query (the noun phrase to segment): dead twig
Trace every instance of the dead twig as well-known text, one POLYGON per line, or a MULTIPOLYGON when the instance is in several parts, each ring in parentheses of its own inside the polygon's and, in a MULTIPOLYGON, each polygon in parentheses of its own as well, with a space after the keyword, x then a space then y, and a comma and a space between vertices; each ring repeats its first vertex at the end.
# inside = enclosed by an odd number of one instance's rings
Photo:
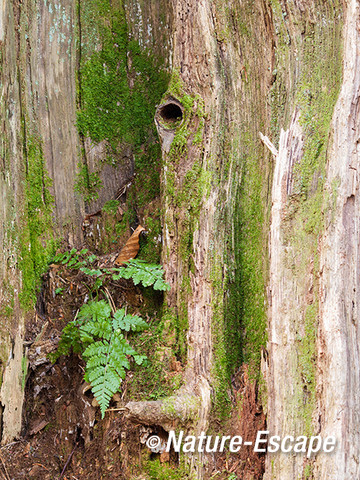
POLYGON ((15 441, 7 444, 0 447, 1 450, 9 447, 15 444, 20 443, 23 441, 21 440, 17 440, 19 441, 15 441))
POLYGON ((106 412, 111 411, 126 411, 129 409, 126 407, 121 407, 117 408, 110 408, 106 409, 106 412))
POLYGON ((112 297, 107 287, 104 287, 104 292, 106 296, 107 297, 111 307, 113 315, 116 311, 116 307, 112 297))
POLYGON ((79 444, 75 444, 75 445, 67 460, 61 473, 59 479, 60 480, 62 479, 67 468, 76 449, 78 445, 79 444))
POLYGON ((33 464, 41 467, 48 471, 50 470, 42 464, 40 463, 35 463, 33 464))
POLYGON ((7 480, 10 480, 10 477, 9 477, 5 463, 1 454, 0 455, 0 459, 4 469, 6 477, 7 480))

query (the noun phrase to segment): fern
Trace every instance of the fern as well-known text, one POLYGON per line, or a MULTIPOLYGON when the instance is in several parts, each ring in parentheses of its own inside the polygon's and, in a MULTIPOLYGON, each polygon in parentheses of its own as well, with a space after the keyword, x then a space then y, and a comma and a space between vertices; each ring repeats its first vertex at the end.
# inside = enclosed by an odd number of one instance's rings
POLYGON ((132 331, 137 332, 148 328, 147 323, 138 316, 126 314, 124 309, 117 310, 112 317, 110 307, 105 300, 93 301, 83 305, 79 312, 77 319, 69 323, 64 329, 56 353, 52 356, 52 360, 56 360, 61 355, 69 353, 72 347, 76 353, 81 353, 86 363, 84 379, 91 385, 92 391, 100 406, 102 419, 113 395, 119 390, 121 383, 130 367, 129 357, 133 357, 136 364, 141 365, 147 357, 138 355, 125 338, 122 332, 132 331))
POLYGON ((68 355, 72 349, 76 353, 80 353, 82 350, 82 343, 80 338, 79 325, 79 321, 75 320, 70 322, 64 327, 57 349, 54 353, 49 353, 49 358, 54 364, 58 358, 63 355, 68 355))
POLYGON ((122 329, 126 331, 139 331, 143 330, 148 327, 146 323, 141 317, 129 315, 126 315, 124 309, 116 311, 114 315, 113 326, 114 330, 122 329))
POLYGON ((87 275, 97 278, 98 288, 102 283, 100 278, 111 274, 113 280, 117 280, 121 278, 126 279, 132 279, 135 285, 141 284, 145 287, 153 286, 154 290, 165 291, 170 290, 170 285, 163 280, 164 272, 162 266, 155 264, 149 264, 140 260, 130 260, 122 268, 89 268, 90 265, 94 263, 97 258, 94 254, 86 256, 89 250, 85 249, 78 252, 74 249, 54 257, 53 262, 65 265, 69 268, 74 269, 78 269, 87 275))
MULTIPOLYGON (((121 383, 130 367, 130 357, 138 365, 142 365, 146 359, 145 355, 138 354, 129 344, 124 336, 123 332, 139 332, 147 328, 147 324, 140 316, 126 314, 124 309, 117 310, 113 315, 109 305, 106 301, 92 301, 82 306, 76 319, 68 324, 63 330, 57 351, 49 357, 54 362, 62 355, 68 355, 72 349, 75 353, 81 354, 86 364, 84 378, 91 385, 92 391, 100 406, 102 419, 113 395, 119 390, 121 383)), ((79 270, 90 277, 97 277, 91 291, 98 290, 106 277, 115 280, 122 278, 127 279, 132 279, 135 285, 141 284, 145 287, 151 286, 156 290, 165 291, 171 288, 163 279, 164 271, 160 265, 148 264, 139 260, 131 260, 120 268, 95 268, 94 262, 98 259, 95 255, 88 255, 88 249, 79 250, 74 249, 56 256, 53 261, 75 270, 79 270)))
POLYGON ((106 301, 102 300, 101 301, 95 302, 93 301, 83 305, 80 310, 78 315, 78 319, 83 320, 89 320, 87 319, 94 320, 108 319, 111 315, 111 309, 109 305, 106 301))
POLYGON ((128 279, 132 279, 135 285, 141 283, 145 287, 152 286, 156 290, 165 291, 170 289, 170 286, 164 281, 163 276, 164 273, 163 268, 159 265, 149 264, 140 260, 131 260, 126 263, 126 267, 112 269, 118 273, 113 274, 113 280, 117 280, 121 278, 128 279))
POLYGON ((97 256, 93 254, 86 256, 88 249, 83 249, 78 252, 75 248, 74 248, 69 251, 56 255, 53 259, 53 263, 65 265, 69 268, 76 269, 80 269, 85 268, 89 265, 93 263, 97 258, 97 256))

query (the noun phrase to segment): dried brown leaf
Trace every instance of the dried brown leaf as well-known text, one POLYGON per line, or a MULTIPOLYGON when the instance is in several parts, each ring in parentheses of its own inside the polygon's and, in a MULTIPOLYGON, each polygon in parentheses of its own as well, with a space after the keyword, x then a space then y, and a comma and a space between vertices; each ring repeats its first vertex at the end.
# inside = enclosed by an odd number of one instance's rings
POLYGON ((118 256, 115 261, 115 264, 119 266, 136 257, 138 253, 139 249, 139 239, 141 232, 145 230, 140 224, 133 233, 120 252, 118 256))

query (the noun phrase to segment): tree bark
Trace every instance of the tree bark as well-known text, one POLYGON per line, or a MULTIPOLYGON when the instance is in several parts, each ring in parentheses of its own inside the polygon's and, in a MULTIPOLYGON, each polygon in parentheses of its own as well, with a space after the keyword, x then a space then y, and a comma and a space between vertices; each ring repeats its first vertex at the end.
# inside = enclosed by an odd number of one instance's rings
MULTIPOLYGON (((359 232, 358 197, 358 110, 360 81, 359 54, 359 0, 201 0, 143 1, 131 0, 118 3, 124 11, 131 38, 163 59, 171 75, 169 86, 154 114, 161 145, 162 261, 171 290, 165 295, 164 318, 168 352, 184 365, 184 385, 177 396, 155 402, 127 403, 128 414, 138 421, 170 429, 175 421, 198 434, 208 430, 214 417, 223 422, 231 407, 231 379, 241 366, 248 365, 258 385, 266 384, 259 399, 266 414, 268 431, 274 435, 335 435, 338 443, 335 454, 306 459, 301 456, 267 455, 263 479, 282 478, 347 479, 359 477, 357 431, 359 426, 358 279, 359 232)), ((0 11, 1 84, 0 233, 0 333, 2 442, 8 442, 20 434, 23 393, 25 325, 35 310, 23 301, 27 285, 32 296, 38 267, 30 253, 35 244, 45 249, 54 231, 71 245, 80 246, 83 240, 82 216, 99 208, 134 177, 134 156, 131 147, 124 148, 121 168, 105 165, 107 141, 93 142, 78 133, 76 122, 79 57, 83 43, 74 42, 89 28, 81 1, 61 0, 59 9, 48 2, 2 0, 0 11), (74 191, 80 155, 84 155, 90 172, 102 164, 100 175, 104 186, 97 200, 87 203, 74 191), (54 196, 54 221, 34 238, 31 229, 32 214, 42 221, 48 214, 48 192, 54 196), (35 179, 41 186, 40 215, 29 197, 35 179), (34 166, 40 169, 36 178, 31 176, 34 166)), ((201 455, 192 459, 193 472, 198 479, 207 477, 212 460, 201 455)))

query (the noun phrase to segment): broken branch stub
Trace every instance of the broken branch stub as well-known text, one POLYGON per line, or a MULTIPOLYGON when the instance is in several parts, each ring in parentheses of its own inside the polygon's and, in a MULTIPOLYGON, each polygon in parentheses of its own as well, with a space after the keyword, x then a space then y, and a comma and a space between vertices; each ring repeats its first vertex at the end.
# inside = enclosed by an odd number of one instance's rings
POLYGON ((260 131, 259 134, 260 138, 263 143, 270 151, 275 159, 276 159, 278 155, 278 151, 276 148, 267 136, 263 135, 260 131))
POLYGON ((126 407, 126 415, 130 420, 139 422, 146 425, 154 425, 161 426, 164 430, 169 431, 178 425, 188 425, 198 418, 200 406, 200 400, 196 395, 183 395, 167 397, 161 400, 153 401, 127 402, 126 407))

